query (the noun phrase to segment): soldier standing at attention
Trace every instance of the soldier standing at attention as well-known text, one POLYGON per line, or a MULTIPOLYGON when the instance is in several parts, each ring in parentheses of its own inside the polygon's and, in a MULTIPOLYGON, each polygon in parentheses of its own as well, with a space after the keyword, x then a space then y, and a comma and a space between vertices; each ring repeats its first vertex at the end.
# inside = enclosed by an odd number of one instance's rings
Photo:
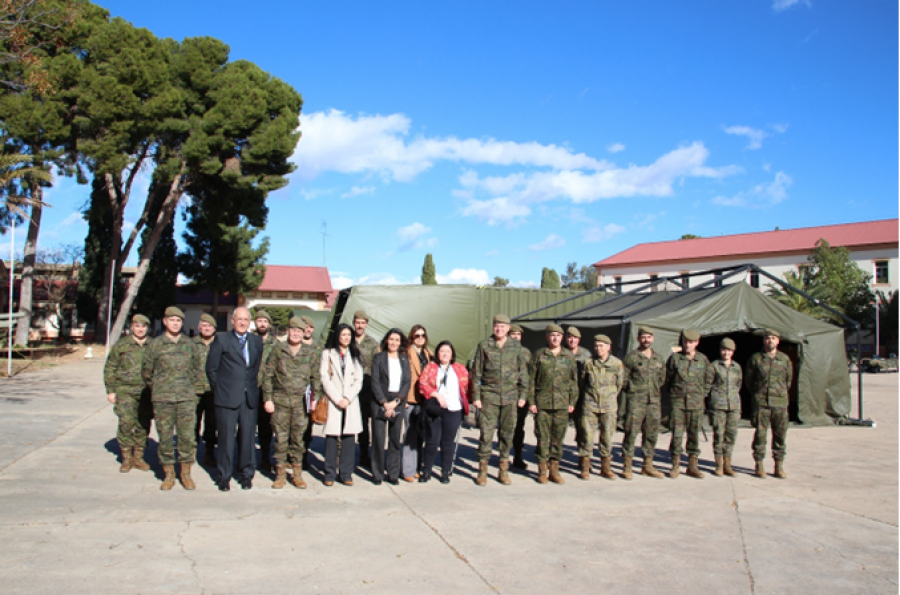
POLYGON ((577 362, 577 376, 579 384, 579 390, 578 399, 574 410, 570 415, 569 421, 575 427, 576 439, 576 444, 582 443, 585 438, 581 429, 579 421, 581 416, 581 409, 584 398, 584 387, 580 385, 585 363, 592 358, 592 352, 585 348, 580 346, 582 336, 580 330, 574 326, 568 326, 564 339, 566 347, 577 362))
MULTIPOLYGON (((524 428, 525 422, 530 409, 525 405, 517 407, 517 416, 513 439, 514 460, 512 464, 516 469, 527 470, 527 464, 524 460, 523 455, 524 437, 525 433, 524 428)), ((511 324, 509 334, 509 338, 521 342, 523 331, 522 327, 516 324, 511 324)), ((529 378, 531 374, 530 366, 532 354, 530 350, 522 346, 523 352, 529 367, 528 372, 529 378)))
MULTIPOLYGON (((564 439, 568 424, 569 416, 574 410, 578 395, 577 363, 567 350, 562 349, 563 328, 556 324, 549 324, 546 328, 547 347, 541 348, 533 354, 531 365, 531 379, 527 402, 529 409, 535 416, 536 456, 539 467, 538 483, 545 484, 548 480, 548 459, 549 461, 549 481, 559 484, 566 483, 559 473, 559 462, 562 456, 564 439)), ((519 406, 524 404, 520 401, 519 406)))
MULTIPOLYGON (((301 341, 304 345, 316 349, 316 361, 321 361, 321 353, 323 349, 323 345, 314 339, 315 323, 312 318, 305 316, 301 316, 304 326, 303 337, 301 341)), ((309 458, 310 448, 312 441, 312 437, 313 423, 308 423, 303 435, 304 451, 305 452, 302 462, 302 470, 306 471, 310 468, 309 458)), ((311 413, 315 408, 317 400, 322 394, 321 386, 318 387, 310 386, 309 389, 310 394, 308 399, 309 405, 308 413, 311 413)))
POLYGON ((195 388, 198 399, 196 416, 195 439, 199 445, 201 422, 205 425, 202 436, 204 443, 204 457, 203 464, 207 466, 216 466, 214 451, 216 443, 216 423, 214 403, 214 396, 205 369, 210 346, 215 339, 217 324, 215 318, 209 314, 203 313, 198 326, 199 335, 193 339, 200 359, 200 367, 195 384, 195 388))
POLYGON ((687 475, 699 479, 705 477, 697 466, 700 453, 699 438, 705 401, 710 388, 713 373, 711 364, 704 354, 697 352, 701 333, 693 329, 685 329, 682 333, 682 352, 672 353, 667 362, 666 384, 669 390, 671 401, 671 423, 672 435, 669 449, 673 466, 668 477, 675 479, 680 475, 680 459, 683 451, 684 435, 687 432, 687 450, 689 457, 687 475))
POLYGON ((763 462, 765 457, 768 428, 772 428, 772 454, 775 462, 774 477, 782 479, 786 478, 783 465, 786 449, 786 437, 789 420, 788 416, 789 392, 793 377, 793 366, 789 357, 777 349, 780 342, 780 334, 775 330, 766 328, 763 343, 763 351, 753 354, 748 362, 745 383, 751 394, 754 407, 753 423, 756 430, 753 443, 753 453, 756 464, 756 475, 761 478, 766 478, 763 462))
POLYGON ((142 358, 146 348, 149 319, 141 314, 135 314, 132 318, 130 326, 131 336, 120 339, 111 349, 104 367, 104 381, 106 388, 108 401, 114 405, 114 410, 119 419, 117 434, 117 439, 122 457, 120 472, 126 473, 134 467, 145 472, 151 468, 143 459, 144 452, 153 416, 150 392, 145 387, 142 376, 142 358))
POLYGON ((622 479, 632 480, 632 463, 634 455, 634 445, 638 432, 642 432, 642 449, 643 463, 642 474, 655 478, 662 478, 662 474, 654 468, 653 463, 661 416, 661 389, 665 379, 665 360, 651 348, 655 339, 652 330, 641 325, 638 329, 639 347, 627 355, 623 360, 626 375, 623 389, 625 396, 625 425, 622 445, 623 457, 622 479))
POLYGON ((488 465, 492 453, 494 431, 498 432, 499 473, 498 480, 505 485, 509 485, 509 453, 515 426, 517 405, 528 397, 528 370, 522 346, 516 341, 509 341, 510 318, 506 315, 498 314, 493 317, 493 335, 477 345, 472 364, 472 405, 480 411, 480 437, 478 450, 479 468, 476 485, 486 486, 488 465))
POLYGON ((366 334, 366 330, 369 323, 369 318, 365 311, 360 310, 355 312, 353 317, 354 339, 359 351, 364 373, 363 386, 358 396, 362 419, 363 430, 358 436, 360 452, 360 459, 359 466, 367 468, 371 467, 371 459, 369 455, 371 415, 371 403, 373 398, 372 387, 372 364, 375 354, 380 351, 379 342, 366 334))
POLYGON ((160 490, 171 490, 175 482, 174 465, 176 461, 175 450, 175 434, 178 439, 178 460, 181 464, 180 477, 184 489, 192 491, 196 487, 190 474, 195 458, 196 393, 194 384, 198 373, 200 357, 194 343, 180 333, 185 315, 178 307, 170 307, 165 310, 163 321, 165 333, 149 342, 142 362, 142 374, 145 384, 151 389, 155 421, 159 440, 158 455, 165 474, 160 490))
POLYGON ((321 360, 320 352, 316 347, 302 342, 305 324, 299 317, 291 317, 289 324, 287 343, 279 343, 268 358, 263 392, 265 401, 264 407, 271 416, 275 442, 276 478, 272 486, 275 490, 283 488, 286 482, 286 466, 290 460, 293 470, 292 484, 301 490, 307 487, 302 475, 302 465, 306 452, 303 436, 309 424, 309 417, 306 406, 306 390, 311 386, 321 395, 319 371, 321 360))
POLYGON ((584 398, 581 416, 579 422, 584 441, 578 444, 581 470, 580 479, 589 480, 595 433, 594 429, 599 425, 600 432, 599 447, 601 462, 601 476, 611 480, 615 479, 611 466, 612 439, 616 430, 618 397, 625 380, 625 370, 621 361, 611 354, 611 340, 607 335, 599 334, 594 337, 595 356, 585 363, 581 383, 584 388, 584 398))
MULTIPOLYGON (((262 309, 254 313, 254 324, 256 328, 256 333, 263 341, 263 350, 260 362, 258 385, 264 392, 264 377, 268 358, 273 351, 280 343, 271 330, 272 321, 270 315, 262 309)), ((257 430, 260 449, 260 473, 266 474, 271 473, 271 465, 270 450, 273 434, 270 414, 263 408, 259 408, 257 424, 257 430)), ((266 401, 267 397, 263 391, 262 398, 266 401)))
POLYGON ((732 454, 737 435, 737 427, 741 414, 740 390, 742 382, 742 371, 740 365, 732 360, 736 345, 731 338, 723 338, 720 344, 720 358, 713 363, 713 377, 709 399, 709 409, 713 418, 712 422, 714 435, 713 442, 716 465, 715 476, 732 476, 736 475, 731 466, 732 454))

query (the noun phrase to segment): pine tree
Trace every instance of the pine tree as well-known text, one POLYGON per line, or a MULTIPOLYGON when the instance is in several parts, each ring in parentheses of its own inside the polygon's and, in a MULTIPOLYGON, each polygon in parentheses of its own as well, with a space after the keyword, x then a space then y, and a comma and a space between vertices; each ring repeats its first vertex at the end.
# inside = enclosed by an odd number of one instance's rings
POLYGON ((424 285, 437 285, 436 273, 432 255, 430 253, 426 255, 422 269, 421 282, 424 285))
POLYGON ((541 289, 560 289, 561 286, 559 277, 555 270, 545 267, 542 269, 541 284, 541 289))

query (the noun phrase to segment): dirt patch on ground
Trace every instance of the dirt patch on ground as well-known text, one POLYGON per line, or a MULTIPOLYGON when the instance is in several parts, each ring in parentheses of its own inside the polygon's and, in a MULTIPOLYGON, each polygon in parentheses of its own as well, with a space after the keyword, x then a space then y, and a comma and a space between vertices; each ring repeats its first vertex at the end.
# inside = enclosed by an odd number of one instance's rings
MULTIPOLYGON (((65 344, 65 352, 50 354, 37 358, 19 358, 15 357, 11 360, 12 366, 12 376, 46 369, 79 361, 84 361, 90 348, 92 357, 101 359, 105 357, 105 349, 103 345, 65 344)), ((0 365, 0 377, 6 377, 8 372, 7 351, 5 346, 0 352, 0 358, 2 358, 2 365, 0 365)))

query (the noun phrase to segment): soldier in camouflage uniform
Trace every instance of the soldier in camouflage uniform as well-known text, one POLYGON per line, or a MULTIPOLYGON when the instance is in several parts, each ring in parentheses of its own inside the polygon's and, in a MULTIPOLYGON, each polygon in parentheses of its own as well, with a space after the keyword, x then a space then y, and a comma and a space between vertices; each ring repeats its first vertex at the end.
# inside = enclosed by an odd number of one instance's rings
MULTIPOLYGON (((263 389, 262 397, 263 401, 267 398, 264 387, 264 377, 268 359, 275 348, 281 345, 271 328, 272 321, 270 315, 262 309, 254 313, 254 322, 256 333, 263 341, 263 349, 258 376, 258 386, 263 389)), ((272 471, 270 454, 273 435, 271 416, 264 408, 260 408, 258 413, 257 426, 257 431, 260 448, 260 473, 268 474, 272 471)))
POLYGON ((737 428, 741 413, 740 389, 742 384, 742 371, 740 365, 732 359, 736 346, 731 338, 723 338, 720 344, 720 358, 712 363, 713 377, 710 391, 708 409, 711 413, 713 429, 713 442, 717 476, 734 476, 735 474, 731 466, 731 458, 737 435, 737 428))
POLYGON ((578 395, 578 374, 576 362, 569 351, 562 348, 563 328, 556 324, 549 324, 546 328, 546 336, 547 346, 536 351, 532 356, 531 371, 527 403, 530 410, 535 416, 536 456, 539 468, 538 483, 545 484, 548 480, 548 459, 549 461, 549 481, 559 484, 565 483, 559 472, 559 464, 563 451, 563 445, 570 415, 574 410, 578 395))
MULTIPOLYGON (((517 407, 517 416, 513 439, 514 460, 512 466, 518 469, 527 470, 527 464, 524 460, 523 455, 524 440, 525 432, 524 427, 530 409, 525 405, 517 407)), ((508 334, 511 339, 521 342, 523 331, 522 327, 516 324, 511 324, 509 333, 508 334)), ((529 366, 528 373, 530 379, 531 373, 530 366, 532 354, 531 351, 523 346, 522 348, 529 366)))
POLYGON ((184 318, 183 312, 176 307, 170 307, 165 310, 163 322, 165 333, 149 342, 142 361, 142 374, 144 382, 151 390, 155 421, 159 440, 158 455, 166 475, 160 489, 171 490, 175 482, 174 465, 176 461, 174 434, 178 440, 178 460, 181 464, 180 478, 185 489, 192 490, 196 488, 190 474, 195 458, 196 393, 195 383, 198 372, 200 356, 194 342, 180 333, 184 318))
POLYGON ((591 462, 596 426, 600 428, 599 448, 601 460, 601 477, 612 480, 616 478, 611 469, 612 449, 612 440, 616 429, 618 397, 625 380, 625 370, 621 360, 611 355, 611 340, 607 335, 599 334, 594 337, 595 345, 595 356, 585 363, 581 383, 584 388, 584 398, 581 416, 579 420, 583 441, 578 444, 581 470, 580 478, 586 480, 590 477, 591 462))
POLYGON ((527 399, 529 379, 527 362, 521 344, 508 338, 510 319, 507 315, 497 314, 493 320, 493 335, 478 344, 472 363, 472 405, 479 410, 480 438, 478 450, 479 468, 476 484, 480 486, 486 485, 488 464, 492 451, 494 431, 498 431, 499 470, 498 480, 505 485, 512 483, 508 476, 510 448, 515 427, 516 411, 519 402, 527 399))
POLYGON ((751 395, 754 407, 753 420, 756 430, 753 443, 753 455, 756 462, 756 475, 761 478, 767 477, 762 463, 765 457, 768 428, 772 428, 772 452, 775 463, 774 476, 781 479, 786 478, 783 463, 786 452, 786 437, 789 420, 788 416, 789 392, 793 378, 793 365, 789 357, 777 349, 780 342, 780 334, 775 329, 765 329, 764 350, 753 354, 748 362, 744 382, 751 395))
POLYGON ((661 474, 654 468, 653 463, 661 416, 661 389, 665 379, 665 360, 651 348, 655 339, 652 330, 641 325, 638 330, 639 347, 628 354, 622 361, 625 372, 625 382, 623 387, 625 410, 624 434, 622 443, 623 459, 622 479, 632 479, 632 467, 635 439, 640 431, 642 434, 643 474, 655 478, 663 478, 661 474))
POLYGON ((575 428, 576 444, 582 443, 585 438, 581 429, 580 420, 582 412, 582 406, 584 399, 584 387, 581 383, 585 363, 592 358, 592 351, 580 346, 582 336, 580 330, 574 326, 569 326, 566 330, 564 341, 566 347, 570 354, 576 359, 577 365, 577 375, 579 383, 579 391, 578 400, 575 406, 575 410, 570 414, 569 423, 575 428))
POLYGON ((216 420, 214 402, 214 396, 205 369, 210 346, 215 339, 217 326, 216 320, 209 314, 203 313, 198 326, 198 336, 194 337, 194 341, 200 360, 200 367, 195 384, 195 388, 198 400, 196 416, 195 439, 199 445, 201 423, 203 424, 204 458, 203 464, 207 466, 216 466, 214 451, 216 443, 216 420))
POLYGON ((372 365, 375 354, 380 351, 380 345, 376 340, 366 334, 369 318, 365 311, 360 310, 355 312, 353 317, 354 337, 359 350, 364 372, 363 386, 358 396, 362 419, 363 430, 358 436, 360 457, 359 466, 364 467, 371 467, 371 459, 369 453, 371 431, 371 406, 373 395, 371 381, 372 365))
POLYGON ((110 351, 104 367, 104 381, 106 388, 108 401, 114 405, 114 410, 119 419, 117 437, 122 459, 119 471, 125 473, 134 468, 145 471, 151 468, 143 459, 144 452, 153 416, 150 392, 145 387, 141 373, 142 356, 146 348, 148 330, 150 321, 146 316, 135 314, 132 318, 130 327, 131 335, 120 339, 110 351))
POLYGON ((672 462, 672 466, 669 477, 675 480, 680 474, 680 460, 683 450, 684 436, 687 432, 687 451, 690 459, 686 475, 699 479, 704 477, 698 466, 700 452, 699 437, 706 397, 709 392, 713 376, 712 366, 704 354, 697 351, 701 335, 696 329, 685 329, 682 333, 682 349, 669 357, 667 364, 666 382, 671 400, 671 424, 672 434, 669 450, 672 462))
MULTIPOLYGON (((304 326, 303 338, 301 340, 304 345, 313 347, 316 351, 316 359, 320 361, 323 348, 322 344, 313 338, 315 327, 315 323, 309 316, 301 316, 304 326)), ((314 424, 308 423, 303 436, 304 449, 306 454, 303 458, 302 466, 302 470, 307 471, 310 466, 310 448, 312 441, 312 432, 314 424)), ((308 390, 310 392, 308 412, 312 412, 316 405, 317 400, 322 393, 321 386, 317 387, 310 386, 308 390)))
POLYGON ((264 407, 271 415, 273 432, 275 437, 276 478, 272 486, 275 490, 283 488, 287 480, 286 465, 290 462, 293 468, 292 482, 295 487, 305 489, 306 484, 302 476, 302 464, 306 451, 302 436, 309 424, 309 416, 306 403, 307 390, 311 385, 318 394, 322 393, 319 374, 321 359, 319 350, 313 345, 306 345, 302 341, 305 323, 297 316, 290 318, 287 343, 280 343, 268 358, 263 392, 265 401, 264 407))

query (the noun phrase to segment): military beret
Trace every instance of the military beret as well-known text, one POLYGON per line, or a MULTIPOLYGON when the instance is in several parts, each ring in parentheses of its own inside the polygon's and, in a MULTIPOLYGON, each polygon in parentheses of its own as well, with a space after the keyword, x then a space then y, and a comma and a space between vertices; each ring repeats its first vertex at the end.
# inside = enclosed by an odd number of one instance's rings
POLYGON ((561 326, 557 324, 553 323, 546 325, 546 332, 554 332, 563 333, 563 330, 561 326))
POLYGON ((764 336, 772 336, 780 338, 780 334, 777 330, 770 328, 766 328, 764 331, 764 336))
POLYGON ((566 333, 571 336, 578 338, 581 338, 582 336, 579 329, 577 327, 571 326, 566 329, 566 333))
POLYGON ((136 323, 150 326, 150 321, 147 317, 141 314, 134 314, 131 320, 132 325, 136 323))
POLYGON ((354 313, 353 318, 354 320, 359 319, 364 320, 368 322, 369 321, 369 317, 365 311, 363 310, 358 310, 354 313))
POLYGON ((700 332, 695 329, 683 329, 682 335, 685 340, 692 341, 699 341, 701 337, 700 332))
POLYGON ((643 326, 639 326, 638 329, 638 335, 648 335, 652 336, 654 335, 653 331, 649 327, 643 326))
POLYGON ((306 324, 301 317, 294 316, 290 318, 288 327, 292 329, 305 329, 306 324))
POLYGON ((311 326, 315 328, 315 323, 310 317, 306 316, 301 316, 300 318, 305 324, 306 325, 311 326))
POLYGON ((510 332, 517 332, 521 333, 524 332, 522 327, 520 325, 516 324, 511 324, 510 328, 510 332))
POLYGON ((272 321, 271 316, 265 311, 263 310, 259 310, 253 315, 253 319, 255 320, 260 319, 266 319, 271 325, 272 321))
POLYGON ((213 326, 213 327, 217 327, 217 322, 215 318, 211 315, 207 313, 203 313, 200 318, 200 322, 205 322, 213 326))
POLYGON ((180 318, 183 320, 185 316, 181 309, 175 306, 171 306, 165 309, 164 316, 169 317, 175 316, 180 318))
POLYGON ((720 347, 732 350, 736 350, 736 345, 734 341, 730 338, 726 338, 728 337, 722 339, 720 343, 720 347))
POLYGON ((510 318, 506 315, 502 314, 496 314, 493 318, 493 324, 511 324, 510 318))
POLYGON ((607 335, 603 334, 598 334, 594 336, 595 343, 596 342, 603 343, 611 345, 611 340, 607 335))

